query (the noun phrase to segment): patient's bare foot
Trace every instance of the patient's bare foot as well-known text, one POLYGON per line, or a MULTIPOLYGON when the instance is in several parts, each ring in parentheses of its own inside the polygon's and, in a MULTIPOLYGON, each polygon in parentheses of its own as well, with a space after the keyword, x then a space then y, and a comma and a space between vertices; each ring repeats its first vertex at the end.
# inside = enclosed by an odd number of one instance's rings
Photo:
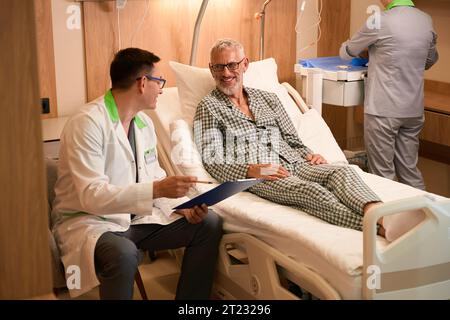
MULTIPOLYGON (((383 203, 381 202, 373 202, 366 204, 364 208, 363 209, 364 215, 366 214, 373 209, 381 205, 383 203)), ((380 218, 377 223, 381 226, 380 227, 377 234, 383 237, 385 237, 385 231, 383 223, 383 218, 380 218)))

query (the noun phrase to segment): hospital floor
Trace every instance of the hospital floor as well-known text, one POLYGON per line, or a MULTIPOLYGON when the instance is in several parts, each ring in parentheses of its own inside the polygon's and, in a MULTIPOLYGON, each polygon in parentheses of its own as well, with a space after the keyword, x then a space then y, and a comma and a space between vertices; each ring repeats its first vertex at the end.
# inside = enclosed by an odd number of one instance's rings
MULTIPOLYGON (((175 258, 167 251, 162 251, 157 253, 157 259, 151 262, 146 255, 144 260, 139 267, 148 298, 150 300, 173 300, 174 298, 179 275, 179 269, 175 258)), ((75 298, 78 300, 99 300, 99 295, 98 288, 96 288, 79 297, 75 298)), ((57 295, 57 299, 65 300, 70 298, 67 291, 64 291, 57 295)), ((142 300, 138 289, 135 283, 133 300, 142 300)))

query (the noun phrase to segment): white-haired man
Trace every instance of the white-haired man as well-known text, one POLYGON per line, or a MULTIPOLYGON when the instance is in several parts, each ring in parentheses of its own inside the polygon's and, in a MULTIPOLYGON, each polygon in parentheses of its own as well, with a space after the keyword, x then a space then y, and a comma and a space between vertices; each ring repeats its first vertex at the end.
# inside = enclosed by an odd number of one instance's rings
MULTIPOLYGON (((223 181, 247 178, 262 178, 266 180, 251 188, 251 192, 277 203, 298 208, 330 223, 344 227, 361 230, 363 215, 373 206, 380 202, 380 198, 369 189, 351 167, 329 165, 321 155, 316 154, 302 143, 279 99, 275 94, 243 86, 243 75, 249 65, 242 44, 230 39, 221 39, 216 42, 211 51, 210 71, 216 82, 216 88, 202 100, 198 106, 194 121, 195 140, 201 154, 206 170, 218 180, 223 181)), ((379 228, 380 235, 384 232, 383 228, 379 228)))

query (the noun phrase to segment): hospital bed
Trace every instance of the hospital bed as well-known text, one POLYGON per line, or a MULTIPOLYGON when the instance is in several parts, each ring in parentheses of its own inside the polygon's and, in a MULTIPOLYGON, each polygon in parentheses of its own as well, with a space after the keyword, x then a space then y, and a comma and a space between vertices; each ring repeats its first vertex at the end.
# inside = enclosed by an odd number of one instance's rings
MULTIPOLYGON (((291 288, 299 288, 320 299, 450 299, 450 200, 392 181, 364 172, 354 166, 363 179, 386 203, 364 218, 364 232, 334 226, 296 209, 273 203, 247 192, 240 193, 213 206, 214 210, 223 217, 225 234, 221 243, 214 293, 224 299, 296 299, 304 297, 291 288), (376 235, 376 222, 380 217, 415 208, 423 208, 427 218, 411 230, 391 243, 376 235)), ((170 174, 184 174, 195 175, 202 179, 212 179, 203 168, 192 140, 192 126, 185 121, 187 110, 180 102, 179 91, 176 87, 164 89, 158 101, 157 110, 146 111, 154 123, 158 138, 158 154, 162 167, 170 174)), ((337 164, 346 162, 343 156, 330 153, 337 145, 324 121, 313 109, 309 110, 296 91, 288 84, 280 85, 276 79, 279 86, 273 91, 282 96, 284 106, 287 97, 296 108, 287 110, 295 126, 300 118, 299 134, 306 145, 337 164), (314 132, 326 132, 320 139, 315 136, 314 132)), ((189 73, 190 67, 184 66, 177 71, 179 77, 186 70, 186 83, 195 85, 202 81, 213 81, 207 78, 208 70, 192 69, 201 73, 199 77, 189 73)), ((255 79, 268 79, 261 72, 253 70, 244 80, 245 84, 270 90, 255 79)), ((198 184, 193 193, 203 193, 214 186, 198 184)), ((276 78, 276 65, 272 58, 269 64, 274 68, 276 78)), ((177 82, 179 87, 183 80, 178 77, 177 82)))

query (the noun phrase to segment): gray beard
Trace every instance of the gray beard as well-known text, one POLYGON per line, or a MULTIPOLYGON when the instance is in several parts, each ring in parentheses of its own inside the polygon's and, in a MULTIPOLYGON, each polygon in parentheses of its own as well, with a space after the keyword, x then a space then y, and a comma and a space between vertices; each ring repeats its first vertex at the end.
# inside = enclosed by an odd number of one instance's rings
POLYGON ((219 80, 216 80, 216 85, 219 90, 223 93, 228 96, 231 96, 237 94, 241 83, 238 80, 236 83, 233 87, 222 87, 219 80))

